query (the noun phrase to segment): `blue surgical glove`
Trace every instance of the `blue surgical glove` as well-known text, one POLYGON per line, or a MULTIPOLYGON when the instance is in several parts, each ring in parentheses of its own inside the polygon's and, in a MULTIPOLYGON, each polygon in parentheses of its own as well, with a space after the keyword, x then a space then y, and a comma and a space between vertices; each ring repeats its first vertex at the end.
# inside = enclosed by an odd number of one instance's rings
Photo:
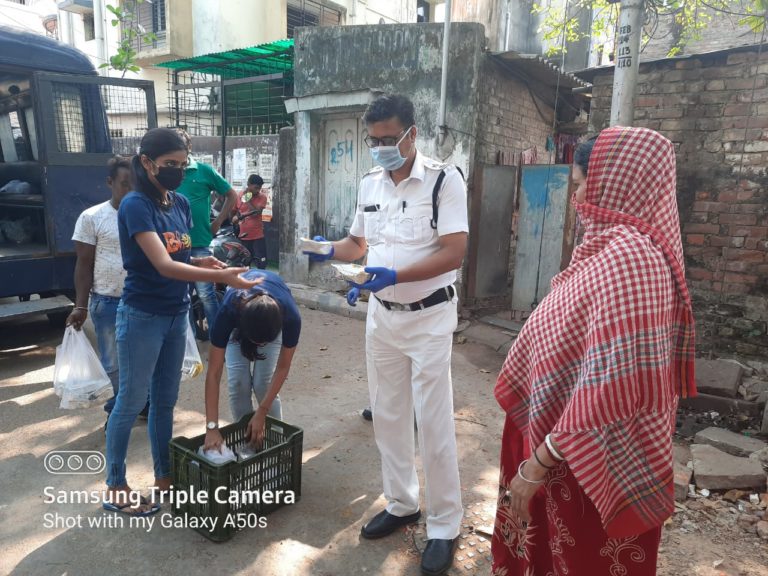
POLYGON ((350 306, 355 307, 360 294, 359 288, 352 286, 347 293, 346 298, 347 302, 350 306))
POLYGON ((385 288, 393 285, 397 283, 397 275, 395 270, 383 267, 366 267, 364 271, 372 275, 372 277, 368 281, 360 285, 352 283, 352 285, 362 290, 368 290, 375 293, 385 288))
MULTIPOLYGON (((302 252, 308 256, 310 261, 317 262, 321 262, 326 261, 334 257, 334 249, 331 245, 331 250, 329 254, 320 254, 309 252, 302 252)), ((313 240, 319 242, 325 242, 329 241, 320 235, 313 237, 313 240)))

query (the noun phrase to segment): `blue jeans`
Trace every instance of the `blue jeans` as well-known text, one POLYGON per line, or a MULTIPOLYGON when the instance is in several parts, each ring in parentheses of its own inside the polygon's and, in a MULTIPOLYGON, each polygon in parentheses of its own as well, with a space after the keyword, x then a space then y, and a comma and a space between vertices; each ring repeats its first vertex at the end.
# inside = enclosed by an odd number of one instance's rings
MULTIPOLYGON (((210 331, 219 309, 219 301, 216 292, 214 283, 206 282, 194 282, 193 284, 202 303, 209 330, 210 331)), ((191 257, 203 257, 212 255, 212 250, 208 248, 191 248, 191 257)), ((195 328, 193 314, 190 309, 190 319, 193 329, 195 328)))
POLYGON ((89 311, 95 330, 99 359, 112 384, 113 392, 113 397, 104 405, 104 409, 108 414, 112 411, 118 391, 118 360, 116 338, 115 334, 116 328, 116 317, 119 298, 92 293, 90 297, 89 311))
MULTIPOLYGON (((242 354, 239 343, 234 341, 228 343, 225 353, 225 360, 227 371, 230 408, 233 420, 238 421, 245 415, 253 411, 252 392, 256 397, 258 402, 262 401, 266 395, 275 370, 282 345, 282 338, 279 334, 275 340, 258 349, 267 358, 258 360, 252 363, 242 354)), ((268 413, 274 418, 282 419, 281 401, 279 395, 274 400, 268 413)))
POLYGON ((177 400, 186 341, 187 311, 174 315, 159 315, 146 313, 121 302, 118 308, 116 334, 120 374, 118 395, 107 425, 107 483, 111 488, 126 485, 126 469, 125 462, 132 425, 144 406, 149 392, 150 404, 147 430, 154 463, 154 475, 156 479, 166 478, 170 476, 169 442, 172 436, 174 406, 177 400))

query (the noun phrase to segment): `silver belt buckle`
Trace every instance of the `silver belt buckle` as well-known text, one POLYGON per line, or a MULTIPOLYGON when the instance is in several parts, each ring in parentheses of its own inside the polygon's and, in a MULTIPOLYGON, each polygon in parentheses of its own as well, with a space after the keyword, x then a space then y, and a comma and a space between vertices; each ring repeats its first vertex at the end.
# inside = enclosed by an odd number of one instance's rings
POLYGON ((391 309, 395 311, 409 311, 411 310, 409 305, 405 305, 401 303, 394 302, 390 302, 391 309))

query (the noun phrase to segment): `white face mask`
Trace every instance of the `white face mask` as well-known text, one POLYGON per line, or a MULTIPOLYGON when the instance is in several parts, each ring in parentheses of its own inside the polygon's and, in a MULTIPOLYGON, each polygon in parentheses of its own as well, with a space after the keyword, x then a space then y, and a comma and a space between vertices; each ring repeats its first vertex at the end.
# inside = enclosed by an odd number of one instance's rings
POLYGON ((407 158, 402 156, 399 149, 400 144, 409 133, 412 127, 407 129, 403 135, 394 146, 380 146, 372 148, 370 150, 373 161, 387 170, 392 171, 401 168, 405 163, 407 158))

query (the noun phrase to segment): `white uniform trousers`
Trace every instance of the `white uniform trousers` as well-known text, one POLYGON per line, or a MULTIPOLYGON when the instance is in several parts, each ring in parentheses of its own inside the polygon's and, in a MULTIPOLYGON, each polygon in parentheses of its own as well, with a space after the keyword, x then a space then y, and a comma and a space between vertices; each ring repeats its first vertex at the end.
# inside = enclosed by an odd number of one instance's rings
POLYGON ((453 409, 453 396, 450 365, 453 333, 457 325, 457 299, 418 311, 390 311, 373 297, 369 301, 366 328, 366 359, 375 439, 381 455, 384 494, 388 501, 387 512, 397 516, 412 514, 419 509, 419 485, 415 462, 414 411, 418 427, 418 438, 424 473, 427 539, 453 539, 459 535, 463 511, 460 486, 453 409))

